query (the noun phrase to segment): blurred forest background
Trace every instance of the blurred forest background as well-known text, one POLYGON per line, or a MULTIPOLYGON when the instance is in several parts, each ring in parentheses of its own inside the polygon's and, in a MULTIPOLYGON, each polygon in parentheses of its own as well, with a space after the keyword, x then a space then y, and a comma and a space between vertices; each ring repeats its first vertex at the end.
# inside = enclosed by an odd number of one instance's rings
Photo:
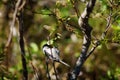
MULTIPOLYGON (((61 80, 66 80, 67 74, 74 68, 76 61, 80 55, 81 48, 83 39, 83 35, 80 29, 79 28, 78 21, 78 17, 76 13, 74 5, 78 7, 79 12, 77 13, 81 14, 86 6, 85 4, 87 0, 25 0, 26 1, 25 3, 23 15, 23 19, 24 25, 23 30, 25 53, 25 57, 27 64, 28 76, 28 80, 35 80, 36 73, 40 75, 41 80, 47 80, 46 73, 46 69, 45 56, 42 51, 42 45, 46 43, 48 36, 52 40, 57 37, 59 37, 60 38, 55 41, 53 41, 55 44, 59 49, 61 54, 60 55, 61 59, 70 65, 71 67, 69 68, 65 66, 58 63, 56 63, 56 68, 60 77, 61 80)), ((120 80, 120 1, 118 0, 97 0, 92 13, 90 16, 89 20, 89 24, 93 27, 92 34, 92 43, 91 47, 94 46, 93 42, 100 39, 102 34, 105 30, 107 23, 106 19, 109 15, 111 10, 112 14, 110 25, 111 24, 109 29, 105 38, 86 61, 83 66, 79 76, 79 80, 120 80)), ((21 80, 23 75, 22 76, 23 67, 22 69, 21 53, 19 41, 19 26, 17 17, 16 16, 15 23, 15 24, 13 28, 13 34, 12 39, 9 43, 9 45, 7 45, 11 30, 11 24, 13 19, 13 15, 15 10, 15 6, 17 2, 17 0, 0 0, 0 80, 21 80)), ((50 69, 51 77, 55 78, 54 77, 53 69, 51 64, 50 69)))

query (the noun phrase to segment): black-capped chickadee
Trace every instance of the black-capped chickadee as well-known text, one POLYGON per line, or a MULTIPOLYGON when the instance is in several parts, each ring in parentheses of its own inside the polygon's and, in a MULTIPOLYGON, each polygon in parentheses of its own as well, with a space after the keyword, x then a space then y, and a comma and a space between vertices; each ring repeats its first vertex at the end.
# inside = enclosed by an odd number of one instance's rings
POLYGON ((59 62, 69 67, 71 67, 69 65, 61 60, 59 56, 60 54, 60 50, 59 52, 58 48, 48 44, 44 44, 43 46, 43 50, 44 54, 48 57, 47 58, 57 62, 59 62))

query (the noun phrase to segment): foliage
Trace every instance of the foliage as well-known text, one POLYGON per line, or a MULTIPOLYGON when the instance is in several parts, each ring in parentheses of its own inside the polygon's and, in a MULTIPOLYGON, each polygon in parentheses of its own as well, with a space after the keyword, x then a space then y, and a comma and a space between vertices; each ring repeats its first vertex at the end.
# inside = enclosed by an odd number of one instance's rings
MULTIPOLYGON (((83 35, 78 25, 78 18, 73 6, 74 6, 71 2, 71 0, 29 0, 32 2, 27 2, 25 7, 24 10, 24 33, 25 49, 27 64, 29 79, 35 79, 35 69, 37 72, 43 80, 46 80, 46 70, 45 57, 42 51, 42 48, 43 44, 47 42, 49 36, 52 44, 53 42, 60 50, 61 55, 60 56, 64 61, 71 65, 71 69, 73 68, 76 61, 79 56, 81 50, 82 42, 82 35, 83 35), (56 40, 56 37, 60 37, 58 38, 56 40)), ((100 38, 105 29, 107 23, 106 19, 109 15, 110 11, 112 12, 111 27, 108 31, 107 35, 106 35, 104 40, 101 41, 102 44, 97 48, 84 64, 83 68, 79 77, 80 78, 92 80, 94 79, 99 80, 119 80, 120 78, 120 64, 119 60, 120 54, 120 21, 120 1, 118 0, 97 0, 93 13, 90 15, 89 24, 93 27, 92 38, 92 42, 100 38)), ((0 80, 19 80, 22 76, 22 70, 19 44, 18 42, 19 38, 18 29, 18 24, 16 20, 12 40, 6 52, 6 45, 10 32, 10 24, 13 17, 12 16, 14 11, 14 7, 15 3, 11 1, 7 0, 1 0, 0 3, 0 57, 0 80)), ((56 63, 56 66, 58 73, 62 80, 66 79, 66 74, 71 70, 63 65, 59 64, 56 63)), ((78 8, 81 14, 85 7, 85 3, 84 3, 79 0, 78 3, 78 8)), ((52 64, 50 67, 50 73, 54 78, 52 64)))

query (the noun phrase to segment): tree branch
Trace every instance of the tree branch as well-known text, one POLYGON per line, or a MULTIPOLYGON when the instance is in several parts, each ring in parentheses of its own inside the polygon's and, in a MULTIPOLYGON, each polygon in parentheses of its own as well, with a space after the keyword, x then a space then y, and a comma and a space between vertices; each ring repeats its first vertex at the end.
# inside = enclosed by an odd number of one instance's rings
POLYGON ((79 12, 77 4, 79 2, 76 0, 70 0, 70 2, 71 2, 76 13, 78 18, 79 18, 80 13, 79 12))
POLYGON ((15 7, 15 10, 13 14, 13 18, 10 28, 11 29, 10 32, 8 40, 6 46, 6 48, 9 46, 12 39, 13 34, 13 30, 15 23, 16 17, 18 10, 21 0, 18 0, 15 7))
MULTIPOLYGON (((20 37, 19 41, 21 52, 22 63, 23 69, 23 80, 28 80, 28 76, 27 65, 26 66, 27 62, 26 64, 25 54, 24 41, 23 37, 24 35, 24 31, 23 30, 24 26, 23 17, 23 7, 19 6, 21 7, 21 9, 18 16, 19 26, 19 31, 20 37)), ((23 1, 22 3, 24 3, 23 1)))
POLYGON ((84 35, 83 39, 83 43, 81 52, 80 56, 77 61, 75 66, 71 73, 68 74, 68 80, 76 80, 78 75, 79 75, 79 74, 81 70, 81 68, 86 59, 86 55, 88 50, 91 43, 91 34, 92 28, 88 23, 88 21, 90 14, 92 11, 95 4, 96 0, 90 0, 87 4, 85 10, 84 11, 79 18, 78 22, 79 24, 79 26, 82 31, 84 35))
POLYGON ((23 70, 23 80, 28 80, 28 75, 26 63, 25 54, 24 44, 23 33, 23 29, 24 25, 23 20, 23 13, 24 12, 20 11, 20 15, 18 16, 19 24, 19 28, 20 38, 19 42, 21 51, 22 62, 23 70))
POLYGON ((111 22, 110 24, 111 20, 112 14, 111 10, 112 11, 110 8, 110 13, 107 19, 106 20, 107 22, 105 31, 102 33, 101 38, 100 40, 95 41, 94 45, 95 44, 91 49, 90 52, 88 52, 87 56, 86 54, 86 59, 90 56, 93 51, 101 44, 101 42, 105 37, 107 33, 107 32, 111 26, 111 22))

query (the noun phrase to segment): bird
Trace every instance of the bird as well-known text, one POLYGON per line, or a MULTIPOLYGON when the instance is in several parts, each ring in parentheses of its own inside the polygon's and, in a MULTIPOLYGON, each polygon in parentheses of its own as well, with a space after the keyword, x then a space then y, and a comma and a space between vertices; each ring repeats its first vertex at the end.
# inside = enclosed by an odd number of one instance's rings
POLYGON ((47 58, 56 62, 62 63, 63 64, 69 67, 71 66, 61 60, 59 56, 60 56, 60 52, 58 48, 52 45, 48 44, 44 44, 42 48, 43 50, 44 55, 45 54, 47 58))

